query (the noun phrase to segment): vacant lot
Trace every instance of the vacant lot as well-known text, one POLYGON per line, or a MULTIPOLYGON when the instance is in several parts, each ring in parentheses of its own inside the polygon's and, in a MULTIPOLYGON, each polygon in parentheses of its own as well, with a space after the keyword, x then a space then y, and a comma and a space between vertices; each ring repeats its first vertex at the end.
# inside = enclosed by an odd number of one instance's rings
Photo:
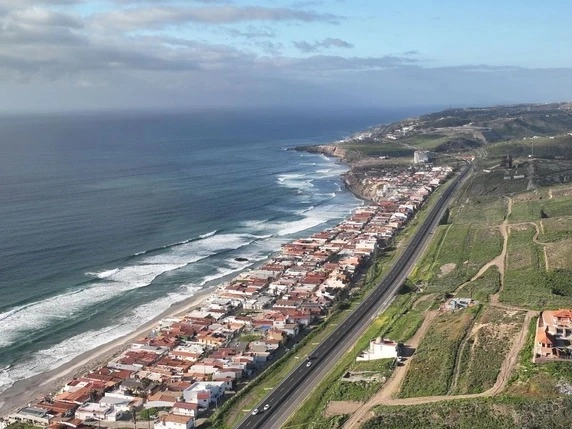
MULTIPOLYGON (((551 271, 547 273, 545 267, 543 246, 531 242, 536 229, 531 225, 524 225, 512 226, 508 245, 507 264, 504 286, 500 294, 500 301, 508 304, 531 309, 559 308, 572 306, 572 293, 566 292, 567 277, 566 273, 551 271), (557 284, 565 287, 558 292, 555 288, 557 284)), ((567 258, 567 254, 562 254, 561 263, 567 258)))
POLYGON ((572 212, 570 216, 545 218, 540 221, 541 233, 539 236, 539 240, 543 242, 552 242, 567 238, 572 237, 572 212))
POLYGON ((453 429, 457 428, 486 429, 504 429, 515 428, 534 429, 539 428, 568 429, 572 415, 572 398, 568 397, 536 400, 503 396, 491 398, 483 398, 471 400, 459 400, 405 407, 389 406, 379 406, 375 408, 375 417, 364 424, 361 429, 399 429, 442 428, 453 429))
POLYGON ((525 313, 505 310, 493 307, 488 307, 464 343, 460 355, 458 377, 455 381, 455 386, 451 393, 456 394, 468 394, 484 392, 494 385, 503 363, 512 345, 514 339, 521 330, 525 313))
POLYGON ((568 237, 568 238, 546 245, 546 250, 547 264, 550 270, 565 269, 570 269, 572 266, 572 237, 568 237))
POLYGON ((473 277, 483 265, 498 255, 502 249, 502 238, 498 228, 478 225, 464 224, 453 224, 446 227, 440 227, 436 243, 429 248, 411 278, 416 282, 424 282, 428 284, 427 290, 431 292, 450 292, 473 277))
POLYGON ((415 397, 420 396, 443 395, 448 393, 451 384, 457 357, 457 351, 461 343, 469 331, 474 319, 478 312, 479 306, 465 310, 451 313, 445 313, 438 316, 430 327, 427 333, 421 342, 413 357, 401 388, 399 397, 415 397))
POLYGON ((533 240, 536 230, 534 226, 529 224, 523 224, 525 225, 511 226, 506 259, 506 267, 508 271, 525 270, 544 270, 544 262, 542 246, 534 243, 533 240))

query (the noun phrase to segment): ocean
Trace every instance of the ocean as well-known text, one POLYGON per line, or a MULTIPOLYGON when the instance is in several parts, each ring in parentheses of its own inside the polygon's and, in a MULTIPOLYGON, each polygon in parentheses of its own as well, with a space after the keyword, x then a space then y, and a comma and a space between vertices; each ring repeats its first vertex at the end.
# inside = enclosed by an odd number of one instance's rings
POLYGON ((294 146, 328 143, 373 125, 403 118, 408 111, 328 112, 218 111, 175 113, 129 112, 0 117, 0 383, 0 395, 16 381, 53 369, 81 354, 123 336, 204 287, 217 284, 266 259, 284 243, 335 224, 362 203, 344 188, 340 176, 348 167, 324 156, 288 150, 294 146))

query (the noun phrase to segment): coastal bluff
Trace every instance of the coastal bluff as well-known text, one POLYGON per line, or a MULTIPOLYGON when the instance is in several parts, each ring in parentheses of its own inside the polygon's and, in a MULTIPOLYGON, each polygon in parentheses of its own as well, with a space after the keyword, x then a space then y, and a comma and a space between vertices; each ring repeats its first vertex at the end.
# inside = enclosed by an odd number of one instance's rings
POLYGON ((335 144, 329 144, 325 145, 307 146, 296 147, 295 150, 311 153, 316 153, 337 158, 342 162, 349 165, 350 169, 341 176, 347 188, 358 198, 368 201, 374 201, 378 191, 377 187, 363 180, 364 173, 368 171, 368 167, 361 164, 368 164, 368 157, 367 157, 355 150, 343 148, 335 144))
POLYGON ((346 149, 334 144, 329 144, 327 145, 303 146, 299 146, 294 149, 300 151, 311 153, 317 153, 338 158, 345 163, 351 165, 364 157, 357 150, 346 149))

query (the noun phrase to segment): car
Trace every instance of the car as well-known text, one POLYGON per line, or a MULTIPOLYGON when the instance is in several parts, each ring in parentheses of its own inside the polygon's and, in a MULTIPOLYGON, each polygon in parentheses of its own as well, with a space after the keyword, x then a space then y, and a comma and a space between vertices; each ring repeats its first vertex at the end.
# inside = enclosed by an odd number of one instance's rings
POLYGON ((311 361, 307 361, 306 366, 309 367, 313 364, 312 363, 311 361))
POLYGON ((258 408, 256 408, 252 411, 252 415, 257 415, 259 412, 258 408))
POLYGON ((266 411, 270 408, 270 404, 265 404, 263 408, 264 411, 266 411))

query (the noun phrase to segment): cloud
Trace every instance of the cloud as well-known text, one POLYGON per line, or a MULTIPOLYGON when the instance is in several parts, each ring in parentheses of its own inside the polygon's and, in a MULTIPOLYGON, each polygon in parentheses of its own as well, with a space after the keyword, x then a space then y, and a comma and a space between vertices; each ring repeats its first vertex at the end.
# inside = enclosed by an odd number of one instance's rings
POLYGON ((248 26, 245 31, 241 31, 236 29, 227 29, 226 31, 230 36, 235 37, 239 37, 248 39, 267 38, 276 38, 276 32, 270 27, 262 27, 248 26))
POLYGON ((156 29, 176 25, 181 25, 191 23, 218 24, 227 24, 252 21, 289 21, 338 23, 342 18, 332 14, 324 14, 311 11, 296 10, 289 8, 247 7, 221 6, 211 6, 207 7, 159 7, 135 8, 120 10, 99 14, 93 17, 94 24, 114 27, 124 31, 143 29, 156 29))
POLYGON ((0 52, 19 52, 30 45, 38 48, 47 45, 57 45, 82 44, 85 40, 82 34, 84 23, 79 19, 63 13, 37 7, 6 12, 0 20, 0 52))
POLYGON ((302 52, 306 53, 318 51, 322 49, 328 49, 333 47, 338 48, 353 48, 354 45, 341 39, 337 38, 327 38, 320 41, 316 41, 312 43, 305 41, 293 42, 293 45, 302 52))

